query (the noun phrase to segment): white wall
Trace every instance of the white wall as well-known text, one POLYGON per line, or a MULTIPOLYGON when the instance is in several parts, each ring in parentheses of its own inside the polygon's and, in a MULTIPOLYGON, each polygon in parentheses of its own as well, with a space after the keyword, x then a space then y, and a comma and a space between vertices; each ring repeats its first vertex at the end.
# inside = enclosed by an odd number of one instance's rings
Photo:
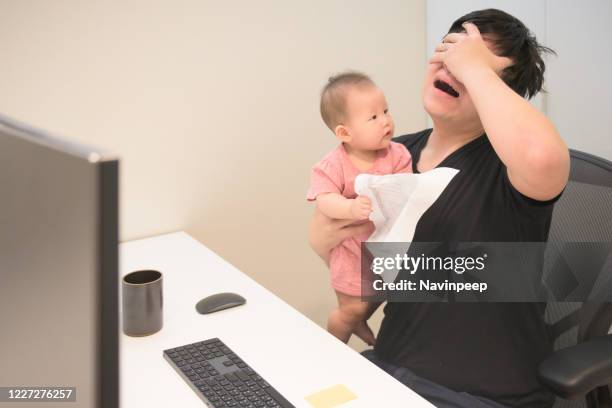
POLYGON ((173 1, 147 0, 0 0, 0 112, 75 140, 109 148, 121 154, 121 236, 130 239, 183 228, 320 324, 334 301, 324 266, 311 252, 306 242, 306 228, 312 209, 305 200, 310 166, 337 143, 319 119, 317 94, 330 74, 350 67, 370 74, 386 92, 399 133, 420 130, 426 123, 420 100, 420 88, 425 66, 425 0, 337 1, 288 2, 279 0, 246 1, 178 0, 173 1))
POLYGON ((549 115, 570 147, 612 160, 612 82, 610 78, 612 71, 612 56, 608 44, 612 42, 612 30, 609 23, 612 18, 612 2, 605 0, 587 0, 578 2, 570 0, 547 0, 547 24, 549 44, 558 54, 558 58, 551 58, 548 66, 547 85, 549 93, 547 109, 549 115))

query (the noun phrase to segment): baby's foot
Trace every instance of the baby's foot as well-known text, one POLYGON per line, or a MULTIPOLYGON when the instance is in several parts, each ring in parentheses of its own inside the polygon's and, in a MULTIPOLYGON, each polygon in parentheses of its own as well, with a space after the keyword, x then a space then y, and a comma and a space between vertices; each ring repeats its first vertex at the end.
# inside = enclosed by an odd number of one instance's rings
POLYGON ((369 326, 366 321, 362 321, 357 324, 353 333, 367 344, 367 345, 372 346, 375 344, 376 340, 374 334, 369 326))

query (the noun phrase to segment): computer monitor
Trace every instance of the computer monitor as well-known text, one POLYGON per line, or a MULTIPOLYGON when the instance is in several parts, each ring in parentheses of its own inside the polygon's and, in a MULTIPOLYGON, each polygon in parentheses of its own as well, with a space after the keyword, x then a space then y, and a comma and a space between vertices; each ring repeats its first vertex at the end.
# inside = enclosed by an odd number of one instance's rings
MULTIPOLYGON (((111 408, 118 407, 118 159, 101 151, 62 140, 0 115, 0 387, 76 387, 76 401, 65 406, 111 408)), ((56 402, 40 402, 35 404, 18 403, 14 406, 58 406, 56 402)), ((0 406, 6 406, 6 399, 0 406)))

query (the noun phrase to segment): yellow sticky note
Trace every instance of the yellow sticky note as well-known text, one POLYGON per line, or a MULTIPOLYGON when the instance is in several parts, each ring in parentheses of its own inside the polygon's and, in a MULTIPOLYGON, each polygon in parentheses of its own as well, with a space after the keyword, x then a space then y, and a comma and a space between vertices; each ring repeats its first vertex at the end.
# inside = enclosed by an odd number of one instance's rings
POLYGON ((344 385, 339 384, 318 392, 304 398, 315 408, 334 408, 346 402, 356 399, 358 397, 344 385))

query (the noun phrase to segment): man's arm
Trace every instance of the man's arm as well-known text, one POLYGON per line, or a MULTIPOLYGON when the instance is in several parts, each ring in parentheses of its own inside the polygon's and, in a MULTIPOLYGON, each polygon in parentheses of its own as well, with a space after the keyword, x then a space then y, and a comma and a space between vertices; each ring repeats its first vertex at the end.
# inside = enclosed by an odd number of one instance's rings
POLYGON ((498 57, 488 49, 475 25, 467 23, 465 27, 467 34, 449 34, 451 44, 443 44, 448 50, 436 53, 431 61, 444 63, 452 74, 466 87, 489 139, 500 159, 507 167, 510 181, 517 190, 528 197, 538 200, 548 200, 558 195, 566 185, 569 174, 569 150, 550 121, 526 100, 509 88, 498 74, 513 61, 505 57, 498 57))
POLYGON ((325 263, 329 265, 329 254, 332 249, 346 239, 353 236, 373 232, 374 226, 372 222, 368 222, 356 225, 352 225, 354 220, 335 219, 325 216, 317 207, 310 222, 309 227, 308 235, 310 246, 325 263))
POLYGON ((549 200, 558 195, 566 185, 569 174, 569 151, 550 121, 537 109, 507 86, 493 70, 475 70, 465 78, 465 85, 473 101, 487 135, 500 160, 506 165, 510 181, 515 188, 523 194, 537 200, 549 200))

